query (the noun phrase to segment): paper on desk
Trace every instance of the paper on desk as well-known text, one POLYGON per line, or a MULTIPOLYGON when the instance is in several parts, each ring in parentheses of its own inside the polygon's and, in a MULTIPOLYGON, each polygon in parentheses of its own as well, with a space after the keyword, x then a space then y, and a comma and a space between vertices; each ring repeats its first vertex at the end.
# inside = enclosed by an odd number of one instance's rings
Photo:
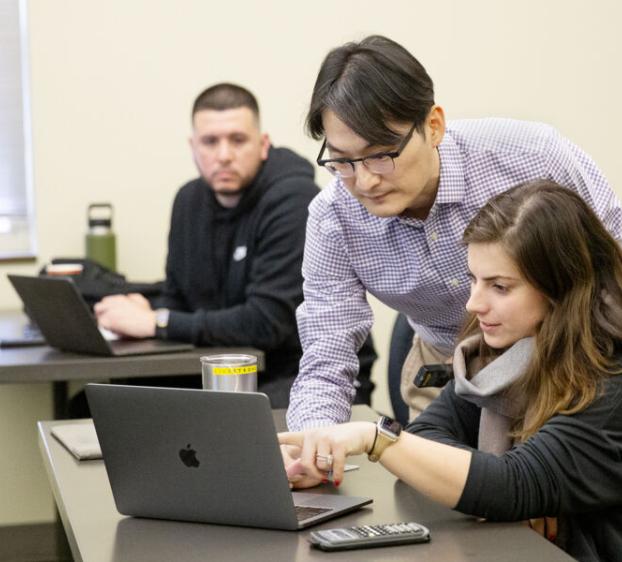
POLYGON ((79 424, 55 425, 51 431, 52 435, 62 444, 79 460, 89 460, 102 458, 102 454, 93 423, 79 424))
POLYGON ((103 337, 108 341, 116 341, 120 339, 120 336, 114 332, 100 326, 98 326, 98 328, 103 337))

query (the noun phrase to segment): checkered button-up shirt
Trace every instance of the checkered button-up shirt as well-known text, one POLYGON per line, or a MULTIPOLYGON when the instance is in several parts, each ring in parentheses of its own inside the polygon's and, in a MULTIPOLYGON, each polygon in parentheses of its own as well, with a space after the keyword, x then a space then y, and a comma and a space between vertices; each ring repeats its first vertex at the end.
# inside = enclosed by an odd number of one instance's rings
POLYGON ((390 307, 406 314, 412 326, 424 341, 450 353, 464 318, 470 285, 467 275, 466 250, 461 241, 466 226, 487 200, 517 184, 534 179, 550 179, 577 191, 594 210, 617 239, 622 239, 622 208, 606 180, 590 157, 550 126, 504 119, 451 121, 439 149, 441 170, 437 198, 426 220, 403 217, 380 218, 372 215, 336 180, 321 192, 310 206, 303 268, 305 300, 296 313, 304 352, 298 376, 292 389, 287 420, 291 430, 349 420, 358 365, 356 353, 371 328, 373 316, 366 298, 368 292, 390 307))

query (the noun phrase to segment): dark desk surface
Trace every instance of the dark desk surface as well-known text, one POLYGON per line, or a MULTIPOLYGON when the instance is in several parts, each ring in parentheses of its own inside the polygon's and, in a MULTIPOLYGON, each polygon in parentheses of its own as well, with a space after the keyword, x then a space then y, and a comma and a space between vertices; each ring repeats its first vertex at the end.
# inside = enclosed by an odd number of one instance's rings
MULTIPOLYGON (((428 544, 335 553, 325 553, 310 549, 307 540, 309 530, 293 532, 129 518, 120 515, 115 508, 103 461, 77 461, 49 433, 54 424, 68 422, 39 422, 39 443, 59 511, 76 561, 96 562, 197 561, 299 562, 337 560, 347 561, 372 560, 381 562, 411 560, 434 562, 522 562, 526 560, 567 561, 572 559, 556 547, 522 524, 482 523, 434 503, 415 492, 377 464, 370 463, 363 457, 353 457, 352 462, 360 465, 361 469, 347 474, 339 493, 372 496, 375 503, 359 511, 324 523, 314 528, 322 528, 412 520, 425 524, 431 531, 432 541, 428 544)), ((353 419, 375 419, 374 411, 364 406, 356 406, 353 419)), ((275 411, 275 420, 279 428, 284 428, 284 411, 275 411)), ((333 494, 335 489, 328 485, 326 491, 333 494)), ((75 421, 71 423, 91 423, 84 421, 75 421)))
MULTIPOLYGON (((182 352, 120 357, 112 357, 80 354, 60 351, 47 346, 36 346, 32 347, 10 348, 0 348, 0 384, 7 383, 19 384, 49 382, 54 382, 55 418, 62 418, 66 408, 66 382, 73 380, 83 381, 122 378, 201 374, 201 367, 199 358, 203 355, 222 353, 249 353, 258 357, 259 370, 263 369, 264 353, 254 348, 246 347, 242 348, 224 347, 197 348, 182 352)), ((14 311, 1 311, 0 316, 0 334, 12 334, 27 322, 24 313, 14 311)))
MULTIPOLYGON (((0 348, 0 383, 30 383, 77 380, 174 375, 200 374, 201 370, 199 358, 203 355, 217 353, 252 353, 259 356, 260 370, 262 367, 263 353, 253 348, 241 348, 221 347, 199 348, 183 352, 119 357, 112 357, 80 354, 60 351, 47 346, 35 346, 31 347, 0 348)), ((15 333, 17 328, 25 325, 26 319, 22 312, 4 311, 0 313, 0 335, 4 333, 15 333)))
POLYGON ((214 347, 206 348, 196 348, 189 351, 120 357, 109 357, 62 352, 46 346, 0 349, 0 383, 28 383, 115 378, 197 374, 201 373, 200 355, 223 353, 249 353, 260 356, 260 364, 264 354, 253 348, 214 347))

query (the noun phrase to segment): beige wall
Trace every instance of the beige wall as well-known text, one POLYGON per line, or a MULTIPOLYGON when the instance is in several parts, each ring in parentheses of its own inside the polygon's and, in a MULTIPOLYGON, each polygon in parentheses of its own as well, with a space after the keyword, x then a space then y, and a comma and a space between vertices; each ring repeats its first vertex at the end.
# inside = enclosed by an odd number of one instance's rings
MULTIPOLYGON (((622 187, 618 135, 622 126, 620 62, 622 53, 619 29, 622 13, 617 0, 529 0, 505 2, 481 0, 380 2, 376 0, 296 2, 208 2, 204 0, 111 0, 99 3, 93 0, 29 0, 36 208, 38 220, 39 259, 36 265, 0 267, 0 308, 15 308, 19 303, 2 274, 9 271, 31 273, 53 256, 81 256, 87 203, 110 200, 116 208, 115 225, 119 247, 119 268, 133 280, 154 280, 162 277, 170 204, 177 187, 195 173, 187 146, 190 104, 200 89, 221 79, 240 82, 255 91, 261 102, 265 127, 277 145, 287 145, 314 159, 319 145, 305 137, 300 129, 316 72, 329 47, 373 33, 383 33, 406 45, 424 63, 436 83, 438 103, 444 106, 448 117, 508 116, 552 123, 592 155, 620 194, 622 187)), ((53 512, 35 443, 34 420, 51 417, 51 394, 47 386, 0 386, 0 523, 50 519, 53 512)), ((383 358, 374 374, 380 386, 376 406, 387 410, 384 375, 387 339, 394 314, 376 305, 378 321, 374 332, 383 358)), ((317 174, 322 184, 327 176, 317 174)))

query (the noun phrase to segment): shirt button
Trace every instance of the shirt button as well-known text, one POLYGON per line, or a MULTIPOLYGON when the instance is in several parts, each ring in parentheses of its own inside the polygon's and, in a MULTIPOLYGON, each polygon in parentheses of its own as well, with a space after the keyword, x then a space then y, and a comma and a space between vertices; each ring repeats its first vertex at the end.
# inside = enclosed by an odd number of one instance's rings
POLYGON ((437 232, 433 232, 430 234, 430 238, 432 242, 436 242, 438 239, 438 234, 437 232))
POLYGON ((454 278, 449 281, 451 282, 449 282, 452 287, 458 287, 460 283, 458 279, 456 278, 454 278))

